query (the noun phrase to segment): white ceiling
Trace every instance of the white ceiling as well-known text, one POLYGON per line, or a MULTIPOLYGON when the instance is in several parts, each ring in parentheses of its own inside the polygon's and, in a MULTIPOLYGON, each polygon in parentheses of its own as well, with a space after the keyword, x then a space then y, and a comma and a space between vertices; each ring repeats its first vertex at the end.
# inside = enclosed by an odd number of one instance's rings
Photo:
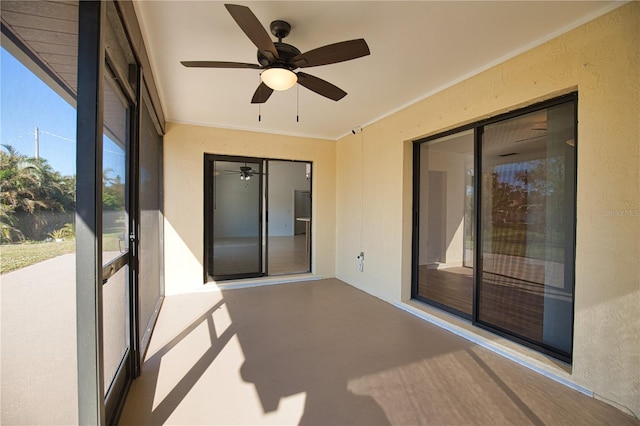
POLYGON ((304 69, 309 73, 333 83, 349 94, 337 103, 299 86, 299 122, 296 123, 298 86, 284 92, 275 92, 261 108, 262 121, 258 122, 258 106, 249 102, 259 83, 259 69, 205 69, 185 68, 179 62, 185 60, 209 60, 257 63, 256 48, 232 19, 221 1, 137 1, 135 5, 147 46, 167 121, 336 140, 358 126, 365 126, 399 109, 516 55, 619 6, 623 2, 599 1, 417 1, 409 2, 387 1, 341 1, 235 2, 249 7, 268 31, 270 22, 278 19, 288 21, 292 27, 291 34, 283 41, 293 45, 303 52, 328 44, 363 37, 369 46, 372 55, 346 62, 304 69))

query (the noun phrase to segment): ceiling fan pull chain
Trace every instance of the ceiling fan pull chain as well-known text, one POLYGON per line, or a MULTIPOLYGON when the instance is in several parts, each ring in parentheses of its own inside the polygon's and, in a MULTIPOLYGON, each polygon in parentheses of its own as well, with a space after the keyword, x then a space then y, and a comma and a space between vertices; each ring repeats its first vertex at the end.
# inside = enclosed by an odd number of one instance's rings
POLYGON ((299 122, 299 85, 296 85, 297 93, 297 109, 296 122, 299 122))

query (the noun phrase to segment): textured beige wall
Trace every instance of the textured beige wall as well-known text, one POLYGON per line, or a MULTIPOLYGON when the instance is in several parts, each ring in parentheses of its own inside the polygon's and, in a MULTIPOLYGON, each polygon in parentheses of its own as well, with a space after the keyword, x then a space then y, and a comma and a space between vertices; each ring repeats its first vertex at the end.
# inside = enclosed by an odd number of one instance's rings
POLYGON ((575 90, 579 93, 577 221, 574 348, 574 358, 570 379, 603 398, 640 415, 640 53, 640 2, 632 2, 612 12, 366 127, 362 133, 343 137, 337 145, 337 215, 336 274, 338 278, 388 301, 406 300, 410 294, 411 236, 411 140, 436 133, 575 90), (358 272, 356 258, 361 249, 365 252, 365 272, 358 272))
POLYGON ((231 130, 172 123, 168 123, 164 139, 165 271, 166 294, 176 294, 202 289, 203 282, 203 153, 247 156, 288 160, 301 160, 313 162, 312 245, 312 272, 323 277, 335 277, 335 177, 336 143, 332 141, 231 130))

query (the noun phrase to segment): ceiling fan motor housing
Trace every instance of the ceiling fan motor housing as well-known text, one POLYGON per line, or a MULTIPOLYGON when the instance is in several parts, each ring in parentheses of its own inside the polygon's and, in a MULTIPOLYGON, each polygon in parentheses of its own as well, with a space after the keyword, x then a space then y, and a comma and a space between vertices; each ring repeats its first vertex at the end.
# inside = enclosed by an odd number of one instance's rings
POLYGON ((298 66, 293 66, 290 60, 295 57, 301 54, 300 50, 293 46, 289 44, 280 42, 274 42, 274 45, 279 55, 279 59, 275 59, 275 61, 270 60, 268 56, 262 51, 258 49, 257 55, 258 61, 261 65, 265 67, 271 64, 279 64, 284 67, 290 69, 294 69, 298 66))

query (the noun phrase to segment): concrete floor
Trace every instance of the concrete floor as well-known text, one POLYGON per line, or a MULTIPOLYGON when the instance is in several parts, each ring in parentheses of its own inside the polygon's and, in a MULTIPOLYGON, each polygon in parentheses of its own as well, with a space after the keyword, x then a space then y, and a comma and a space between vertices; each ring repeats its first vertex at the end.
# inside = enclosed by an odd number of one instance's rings
POLYGON ((415 425, 422 424, 445 425, 542 425, 590 424, 605 425, 639 425, 639 421, 604 403, 579 393, 334 279, 204 293, 170 296, 165 299, 140 377, 133 382, 121 419, 120 425, 197 424, 230 424, 415 425))
MULTIPOLYGON (((77 423, 77 367, 75 254, 66 254, 0 276, 0 425, 71 425, 77 423)), ((103 288, 105 386, 108 386, 120 363, 127 341, 125 272, 123 268, 103 288)), ((271 252, 272 266, 277 273, 308 270, 308 258, 305 247, 305 235, 300 236, 275 238, 271 252)), ((105 259, 115 258, 119 252, 105 252, 105 259)))
MULTIPOLYGON (((0 357, 1 361, 0 412, 0 425, 76 425, 78 417, 76 311, 76 254, 65 254, 0 276, 0 316, 1 322, 0 357)), ((121 361, 128 340, 126 315, 125 269, 121 269, 103 288, 104 344, 105 386, 108 386, 121 361)), ((119 254, 106 252, 105 257, 113 258, 119 254)))
POLYGON ((75 276, 75 254, 67 254, 1 275, 1 404, 0 423, 4 425, 67 425, 77 423, 77 366, 75 276))

